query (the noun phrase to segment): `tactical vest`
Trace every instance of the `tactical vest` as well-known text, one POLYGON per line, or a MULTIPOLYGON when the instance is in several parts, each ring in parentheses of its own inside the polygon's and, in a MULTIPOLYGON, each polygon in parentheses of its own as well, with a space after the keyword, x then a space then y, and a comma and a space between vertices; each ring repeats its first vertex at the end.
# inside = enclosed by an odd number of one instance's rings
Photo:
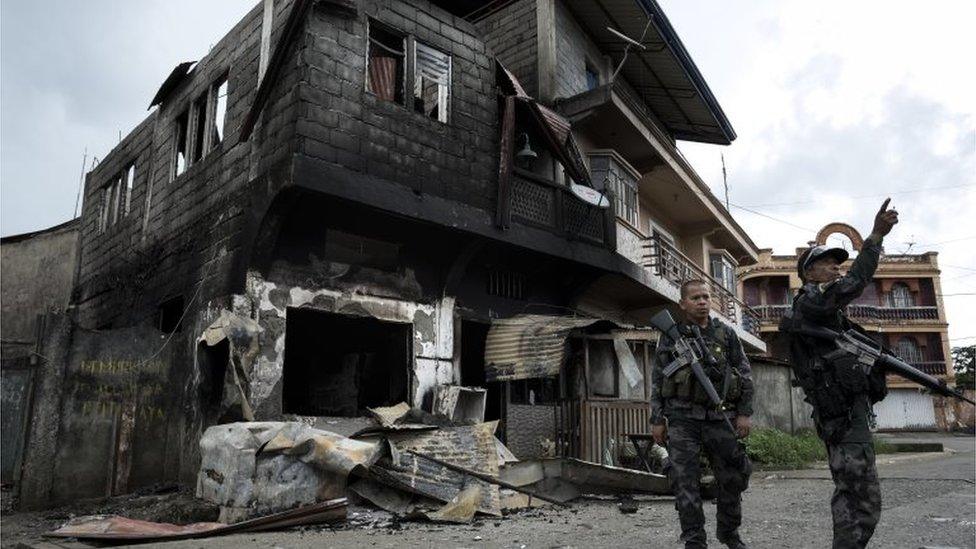
MULTIPOLYGON (((726 327, 718 325, 713 334, 719 341, 708 335, 702 334, 709 351, 716 360, 715 367, 703 365, 703 369, 725 403, 735 403, 740 400, 742 393, 742 384, 741 375, 733 365, 729 353, 732 343, 732 334, 726 327)), ((699 384, 690 367, 685 366, 679 369, 670 377, 664 379, 661 386, 661 397, 667 399, 672 398, 709 406, 711 403, 703 387, 699 384)), ((673 352, 666 352, 670 359, 674 359, 673 352)))

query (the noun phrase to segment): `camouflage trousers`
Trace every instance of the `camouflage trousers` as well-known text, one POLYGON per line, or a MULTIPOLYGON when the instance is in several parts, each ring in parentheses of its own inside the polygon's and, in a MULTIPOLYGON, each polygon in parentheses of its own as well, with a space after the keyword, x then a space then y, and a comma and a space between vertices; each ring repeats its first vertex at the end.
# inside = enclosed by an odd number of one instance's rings
POLYGON ((715 475, 717 492, 716 504, 717 536, 720 542, 735 535, 741 522, 741 493, 747 489, 752 466, 743 448, 724 421, 675 418, 669 418, 668 431, 668 447, 670 463, 668 474, 675 497, 675 507, 678 512, 682 534, 681 539, 687 547, 706 546, 705 522, 700 491, 700 455, 704 452, 715 475))
POLYGON ((833 545, 834 549, 864 548, 872 536, 880 517, 881 507, 880 486, 875 465, 875 455, 872 442, 844 443, 827 445, 829 464, 835 487, 831 502, 831 507, 833 522, 833 545))

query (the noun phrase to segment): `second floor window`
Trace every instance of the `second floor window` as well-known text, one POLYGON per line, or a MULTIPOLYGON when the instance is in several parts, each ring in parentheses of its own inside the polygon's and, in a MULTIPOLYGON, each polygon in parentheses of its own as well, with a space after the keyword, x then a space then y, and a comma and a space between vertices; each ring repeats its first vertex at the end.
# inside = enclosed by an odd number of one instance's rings
POLYGON ((415 109, 428 117, 444 123, 448 122, 448 105, 451 73, 451 56, 436 49, 418 42, 415 47, 416 59, 416 68, 414 77, 415 103, 415 109))
POLYGON ((899 282, 892 285, 892 287, 888 297, 888 305, 892 307, 911 307, 915 306, 915 302, 914 297, 906 284, 899 282))
POLYGON ((101 191, 98 222, 98 229, 102 233, 128 215, 131 209, 131 201, 135 177, 135 164, 130 164, 113 178, 109 183, 102 187, 101 191))
POLYGON ((610 154, 590 154, 590 165, 591 177, 595 186, 608 192, 613 200, 616 215, 636 228, 639 222, 638 204, 637 175, 614 156, 610 154))
POLYGON ((736 282, 735 277, 735 266, 730 259, 723 254, 710 254, 710 261, 711 275, 726 289, 734 294, 736 282))
POLYGON ((369 44, 366 81, 367 90, 373 93, 380 99, 401 104, 405 104, 404 93, 404 83, 406 54, 405 37, 392 32, 371 20, 369 20, 369 44))

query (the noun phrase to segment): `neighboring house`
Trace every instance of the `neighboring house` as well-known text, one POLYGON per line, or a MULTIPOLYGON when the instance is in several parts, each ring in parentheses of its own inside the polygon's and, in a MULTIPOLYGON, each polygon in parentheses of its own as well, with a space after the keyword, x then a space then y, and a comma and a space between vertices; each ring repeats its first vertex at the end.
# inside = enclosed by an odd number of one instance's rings
POLYGON ((207 426, 229 420, 300 418, 337 432, 351 432, 362 425, 367 408, 405 402, 430 409, 437 385, 478 385, 487 388, 486 420, 500 419, 500 435, 523 457, 551 451, 597 459, 612 437, 622 444, 625 431, 646 432, 648 361, 655 335, 645 325, 650 313, 676 305, 681 281, 701 277, 713 288, 715 316, 736 329, 751 352, 765 350, 748 310, 736 295, 735 266, 755 262, 759 251, 676 150, 675 139, 729 144, 735 135, 660 8, 651 0, 614 3, 540 0, 492 3, 409 0, 264 0, 200 61, 177 66, 152 101, 153 112, 87 175, 81 224, 80 264, 71 318, 61 318, 44 342, 51 365, 38 382, 48 404, 35 411, 21 497, 25 506, 119 493, 164 481, 194 481, 199 461, 198 437, 207 426), (651 16, 643 51, 632 51, 614 83, 609 81, 625 44, 604 29, 609 25, 638 38, 651 16))
POLYGON ((19 477, 26 424, 29 420, 33 383, 38 369, 43 367, 43 356, 38 353, 38 333, 43 330, 43 318, 46 313, 64 313, 69 305, 77 264, 79 233, 79 223, 77 219, 40 231, 4 237, 0 240, 0 323, 0 374, 2 378, 2 410, 0 414, 2 429, 2 465, 0 479, 5 484, 14 483, 19 477))
MULTIPOLYGON (((937 261, 937 251, 917 254, 883 254, 873 280, 860 297, 847 307, 848 315, 904 360, 922 371, 951 383, 953 377, 946 316, 941 293, 940 272, 937 261)), ((774 255, 768 249, 761 251, 759 263, 739 270, 740 283, 745 302, 760 314, 761 334, 772 356, 784 360, 789 360, 788 342, 776 329, 784 311, 790 308, 793 297, 802 284, 796 273, 797 255, 774 255)), ((944 399, 923 391, 916 385, 896 376, 889 376, 889 396, 875 406, 878 429, 945 429, 953 424, 952 407, 946 408, 944 399)), ((832 235, 840 234, 848 238, 855 250, 859 250, 863 242, 861 235, 851 226, 841 223, 830 223, 820 230, 812 244, 825 244, 832 235)), ((807 248, 797 248, 798 254, 807 248)))

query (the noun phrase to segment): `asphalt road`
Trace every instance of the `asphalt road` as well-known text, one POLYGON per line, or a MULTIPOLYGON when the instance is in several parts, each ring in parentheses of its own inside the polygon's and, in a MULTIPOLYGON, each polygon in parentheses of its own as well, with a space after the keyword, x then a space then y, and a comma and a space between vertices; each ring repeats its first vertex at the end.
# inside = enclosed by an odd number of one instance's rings
MULTIPOLYGON (((301 530, 241 535, 151 545, 168 549, 205 547, 212 548, 260 547, 267 548, 449 548, 587 548, 677 547, 677 517, 670 498, 648 498, 640 501, 636 514, 622 514, 614 501, 577 501, 570 509, 537 509, 499 519, 486 519, 471 525, 453 526, 411 522, 392 529, 385 517, 359 509, 352 525, 340 529, 312 528, 301 530)), ((882 479, 883 511, 880 524, 870 546, 879 548, 976 547, 976 438, 913 434, 913 438, 942 441, 950 451, 945 453, 880 456, 878 469, 882 479)), ((743 538, 754 548, 829 548, 832 530, 828 507, 832 486, 828 471, 822 467, 800 471, 769 472, 757 471, 744 498, 743 538)), ((709 531, 714 529, 714 505, 706 503, 709 531)), ((721 547, 712 537, 710 546, 721 547)))

